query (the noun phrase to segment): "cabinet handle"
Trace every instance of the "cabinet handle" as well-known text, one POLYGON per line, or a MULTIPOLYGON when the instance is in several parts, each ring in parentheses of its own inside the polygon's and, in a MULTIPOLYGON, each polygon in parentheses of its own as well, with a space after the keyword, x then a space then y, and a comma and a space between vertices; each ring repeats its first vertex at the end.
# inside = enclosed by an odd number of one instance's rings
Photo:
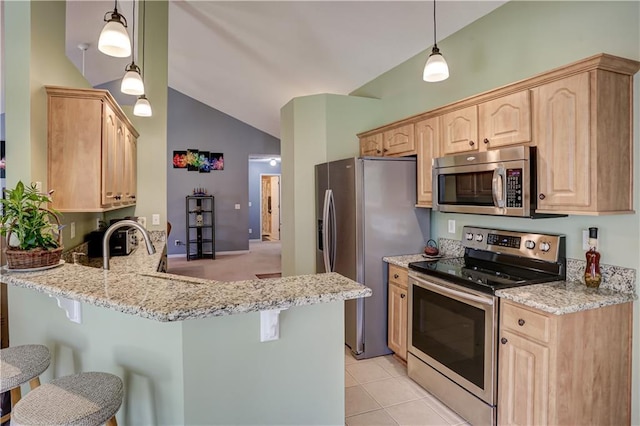
POLYGON ((384 152, 388 152, 388 149, 384 148, 383 151, 384 152))
POLYGON ((540 201, 541 200, 543 200, 547 197, 545 195, 541 193, 539 196, 540 201))
POLYGON ((380 154, 382 152, 380 150, 376 150, 376 153, 380 154))
POLYGON ((524 326, 525 322, 525 320, 523 319, 518 319, 518 325, 520 326, 524 326))
POLYGON ((394 278, 397 279, 399 278, 399 274, 394 274, 394 278))
POLYGON ((406 296, 406 294, 401 294, 400 296, 403 300, 406 296))
POLYGON ((134 195, 132 195, 128 198, 134 199, 137 197, 134 195))
POLYGON ((489 139, 488 138, 484 138, 483 142, 486 144, 489 144, 489 139))
POLYGON ((472 141, 469 141, 469 146, 474 146, 475 142, 474 144, 474 141, 470 140, 472 141))
POLYGON ((501 342, 502 344, 506 344, 508 341, 507 339, 503 337, 502 339, 501 337, 501 342))

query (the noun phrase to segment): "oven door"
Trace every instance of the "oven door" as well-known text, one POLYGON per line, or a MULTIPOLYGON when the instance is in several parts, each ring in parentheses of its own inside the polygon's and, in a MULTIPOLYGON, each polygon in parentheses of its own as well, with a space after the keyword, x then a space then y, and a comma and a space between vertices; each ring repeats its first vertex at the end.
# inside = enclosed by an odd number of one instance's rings
POLYGON ((408 340, 409 352, 433 368, 490 405, 496 406, 496 379, 497 297, 473 291, 439 279, 421 274, 411 273, 409 279, 409 327, 408 340))
POLYGON ((433 167, 433 209, 438 211, 527 217, 531 215, 530 172, 530 165, 528 160, 514 160, 492 163, 458 165, 450 167, 433 167))

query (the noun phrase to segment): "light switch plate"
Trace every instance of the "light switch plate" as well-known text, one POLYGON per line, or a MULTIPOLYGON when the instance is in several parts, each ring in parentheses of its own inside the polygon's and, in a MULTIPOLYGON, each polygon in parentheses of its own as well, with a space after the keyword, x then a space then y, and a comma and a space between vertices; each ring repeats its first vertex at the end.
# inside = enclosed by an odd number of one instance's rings
POLYGON ((70 225, 70 237, 71 239, 75 238, 76 234, 76 226, 75 222, 71 222, 70 225))
POLYGON ((448 232, 452 234, 455 234, 456 230, 456 225, 455 220, 448 220, 448 232))
POLYGON ((158 214, 152 214, 152 225, 160 225, 160 215, 158 214))
POLYGON ((238 210, 241 208, 240 204, 235 204, 235 209, 238 210))

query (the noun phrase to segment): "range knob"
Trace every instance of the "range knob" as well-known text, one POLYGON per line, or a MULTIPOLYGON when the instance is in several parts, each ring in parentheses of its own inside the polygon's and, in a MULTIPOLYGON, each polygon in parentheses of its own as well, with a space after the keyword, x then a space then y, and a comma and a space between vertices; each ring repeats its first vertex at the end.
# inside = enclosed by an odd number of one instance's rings
POLYGON ((548 242, 542 242, 540 245, 540 249, 544 252, 548 252, 550 250, 551 246, 552 245, 548 242))
POLYGON ((465 236, 466 240, 473 240, 473 234, 471 233, 466 233, 465 236))
POLYGON ((530 240, 526 240, 525 243, 525 247, 528 249, 534 249, 536 244, 535 243, 534 241, 530 240))
POLYGON ((482 242, 483 240, 483 235, 481 234, 476 234, 475 239, 478 242, 482 242))

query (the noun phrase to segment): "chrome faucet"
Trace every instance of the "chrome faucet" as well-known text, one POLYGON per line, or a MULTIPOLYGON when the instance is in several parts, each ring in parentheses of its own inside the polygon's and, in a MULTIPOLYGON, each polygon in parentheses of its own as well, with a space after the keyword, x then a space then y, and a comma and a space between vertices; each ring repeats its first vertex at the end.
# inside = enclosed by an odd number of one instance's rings
POLYGON ((156 252, 154 245, 152 244, 150 236, 147 230, 137 222, 132 220, 121 220, 111 225, 106 231, 103 238, 103 270, 109 270, 109 260, 110 256, 109 249, 109 240, 114 231, 119 228, 128 226, 133 227, 140 231, 142 233, 149 256, 156 252))

